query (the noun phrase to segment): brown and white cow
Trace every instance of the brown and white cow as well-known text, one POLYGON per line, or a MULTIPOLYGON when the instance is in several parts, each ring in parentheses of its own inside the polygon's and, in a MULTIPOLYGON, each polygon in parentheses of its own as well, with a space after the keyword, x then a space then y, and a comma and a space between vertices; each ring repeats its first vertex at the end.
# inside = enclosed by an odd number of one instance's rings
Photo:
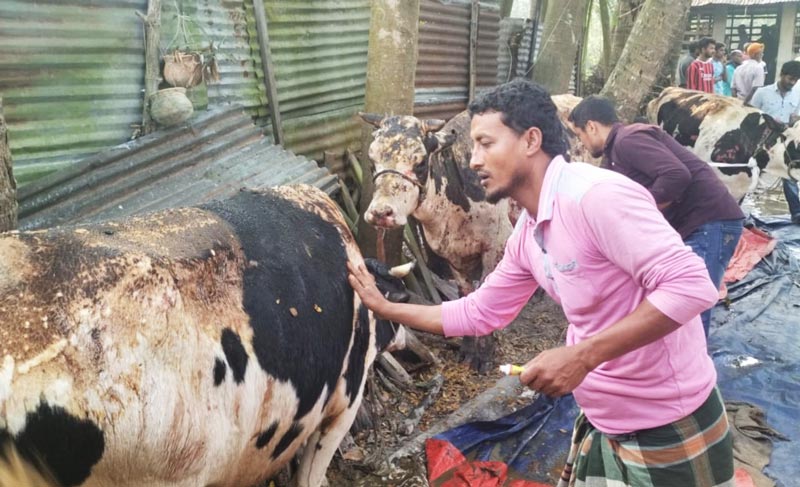
MULTIPOLYGON (((502 257, 505 243, 512 230, 512 222, 518 209, 505 198, 495 205, 485 201, 485 193, 476 173, 469 168, 472 149, 469 112, 464 111, 446 122, 442 120, 421 120, 412 116, 387 116, 361 113, 362 119, 376 127, 369 149, 369 156, 375 167, 373 199, 365 214, 366 222, 378 227, 393 228, 404 226, 411 215, 422 224, 425 238, 432 250, 449 264, 461 294, 465 295, 473 291, 475 280, 483 280, 496 266, 502 257)), ((491 337, 466 338, 462 352, 475 369, 486 371, 493 363, 493 342, 491 337)), ((567 121, 568 113, 581 99, 570 95, 557 95, 553 98, 569 138, 571 158, 583 158, 590 155, 574 134, 567 121)))
MULTIPOLYGON (((346 261, 363 262, 352 235, 332 201, 317 189, 302 186, 243 192, 222 202, 90 225, 0 235, 0 311, 0 451, 11 443, 24 457, 53 474, 61 486, 251 486, 273 476, 297 453, 302 454, 295 482, 301 486, 320 486, 335 450, 352 423, 362 398, 366 374, 378 351, 403 341, 402 330, 374 317, 355 296, 347 281, 346 261)), ((367 263, 382 290, 396 300, 404 300, 402 284, 382 267, 367 263)))
POLYGON ((787 178, 794 172, 796 177, 800 177, 800 134, 800 126, 786 126, 756 108, 744 105, 736 98, 704 93, 670 86, 649 103, 647 113, 649 121, 660 126, 683 145, 691 148, 699 157, 715 166, 719 175, 735 198, 740 199, 746 194, 755 190, 760 174, 766 174, 787 178))

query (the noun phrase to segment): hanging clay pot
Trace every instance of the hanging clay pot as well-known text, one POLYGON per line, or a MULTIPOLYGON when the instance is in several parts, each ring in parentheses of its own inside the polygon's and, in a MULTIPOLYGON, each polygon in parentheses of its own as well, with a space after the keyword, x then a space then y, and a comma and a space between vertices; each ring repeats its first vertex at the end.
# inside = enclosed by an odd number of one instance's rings
POLYGON ((152 118, 161 125, 167 127, 181 124, 190 118, 193 112, 193 107, 192 103, 186 95, 186 89, 182 87, 174 87, 161 90, 153 94, 150 99, 150 113, 152 118))

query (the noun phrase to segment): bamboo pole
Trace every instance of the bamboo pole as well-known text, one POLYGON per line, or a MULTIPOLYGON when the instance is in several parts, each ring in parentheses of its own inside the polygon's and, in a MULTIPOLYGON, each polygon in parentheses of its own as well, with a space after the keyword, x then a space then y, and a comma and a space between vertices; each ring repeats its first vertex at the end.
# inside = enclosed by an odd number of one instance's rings
POLYGON ((417 261, 417 265, 422 275, 426 287, 432 301, 436 304, 441 304, 442 301, 435 286, 432 278, 432 274, 425 262, 421 251, 418 245, 410 226, 407 223, 403 230, 405 241, 417 261))
POLYGON ((10 148, 8 141, 8 130, 3 113, 3 101, 0 97, 0 232, 3 232, 15 229, 17 225, 18 206, 16 188, 16 182, 13 175, 13 169, 12 158, 10 148))
POLYGON ((477 44, 479 24, 480 5, 479 0, 472 0, 471 5, 470 27, 469 36, 469 94, 468 98, 470 102, 474 99, 476 90, 477 74, 477 44))
POLYGON ((147 12, 146 16, 140 12, 136 12, 144 24, 145 44, 145 85, 142 120, 141 135, 146 135, 150 133, 155 129, 155 125, 150 115, 149 105, 151 96, 158 91, 159 77, 159 53, 161 18, 161 0, 149 0, 147 12))
POLYGON ((283 145, 285 141, 279 105, 275 72, 272 60, 269 39, 267 19, 265 10, 263 0, 254 0, 254 11, 256 23, 260 55, 264 77, 264 81, 267 93, 269 107, 269 111, 275 144, 283 145))

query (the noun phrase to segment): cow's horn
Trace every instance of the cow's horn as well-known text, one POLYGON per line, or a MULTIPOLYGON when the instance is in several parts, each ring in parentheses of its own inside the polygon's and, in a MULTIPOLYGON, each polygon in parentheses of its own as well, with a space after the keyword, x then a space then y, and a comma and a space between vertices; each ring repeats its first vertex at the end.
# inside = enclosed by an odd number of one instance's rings
POLYGON ((384 117, 383 115, 375 114, 374 113, 358 112, 358 114, 362 120, 376 127, 380 127, 380 125, 384 117))
POLYGON ((399 278, 403 278, 407 276, 415 266, 415 262, 409 262, 409 263, 393 267, 389 270, 389 274, 394 277, 399 278))
POLYGON ((423 121, 423 131, 426 133, 439 131, 446 124, 446 120, 436 119, 427 119, 423 121))

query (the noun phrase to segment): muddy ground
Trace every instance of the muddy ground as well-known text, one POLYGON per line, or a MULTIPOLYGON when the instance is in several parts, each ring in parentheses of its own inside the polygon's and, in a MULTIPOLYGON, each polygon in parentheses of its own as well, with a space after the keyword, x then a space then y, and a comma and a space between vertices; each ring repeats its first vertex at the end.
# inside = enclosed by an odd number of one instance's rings
MULTIPOLYGON (((390 392, 381 386, 374 387, 384 409, 375 415, 379 418, 371 428, 354 435, 354 441, 343 444, 328 470, 328 481, 333 487, 380 486, 409 487, 427 486, 425 455, 421 452, 398 462, 389 469, 385 460, 401 446, 409 444, 415 436, 423 432, 450 428, 473 419, 488 419, 502 416, 528 403, 532 396, 523 389, 502 376, 495 368, 486 375, 477 374, 458 362, 458 351, 440 338, 420 335, 420 339, 438 354, 445 366, 442 371, 444 378, 443 387, 435 402, 427 409, 415 431, 409 437, 398 432, 398 425, 423 398, 426 390, 390 392)), ((541 351, 564 343, 567 322, 559 306, 544 294, 537 293, 520 315, 510 326, 498 333, 499 346, 495 364, 512 363, 524 364, 541 351)), ((767 177, 767 183, 756 196, 747 198, 742 205, 745 212, 758 216, 782 215, 787 213, 786 203, 777 180, 771 182, 767 177)), ((414 380, 424 384, 434 376, 436 372, 428 368, 412 373, 414 380)))
MULTIPOLYGON (((449 342, 437 337, 419 335, 422 341, 438 354, 444 365, 441 371, 444 381, 440 394, 426 411, 414 432, 407 436, 398 431, 403 421, 424 396, 426 391, 423 387, 416 391, 388 391, 382 386, 377 386, 379 399, 384 409, 378 412, 374 427, 355 434, 353 443, 344 443, 328 470, 328 479, 331 486, 385 486, 406 487, 427 485, 424 454, 417 454, 398 462, 399 467, 387 468, 385 460, 395 451, 421 432, 441 428, 443 424, 453 421, 450 415, 469 403, 480 394, 487 391, 488 403, 478 411, 466 411, 467 417, 501 416, 529 403, 532 396, 519 387, 501 387, 512 382, 497 371, 497 365, 507 363, 525 363, 541 351, 564 342, 567 322, 559 306, 543 293, 538 292, 513 323, 498 333, 498 346, 493 370, 485 375, 478 374, 465 365, 458 362, 458 352, 454 346, 455 342, 449 342)), ((437 373, 431 367, 411 373, 414 380, 423 385, 437 373)), ((365 399, 371 396, 367 391, 365 399)))

